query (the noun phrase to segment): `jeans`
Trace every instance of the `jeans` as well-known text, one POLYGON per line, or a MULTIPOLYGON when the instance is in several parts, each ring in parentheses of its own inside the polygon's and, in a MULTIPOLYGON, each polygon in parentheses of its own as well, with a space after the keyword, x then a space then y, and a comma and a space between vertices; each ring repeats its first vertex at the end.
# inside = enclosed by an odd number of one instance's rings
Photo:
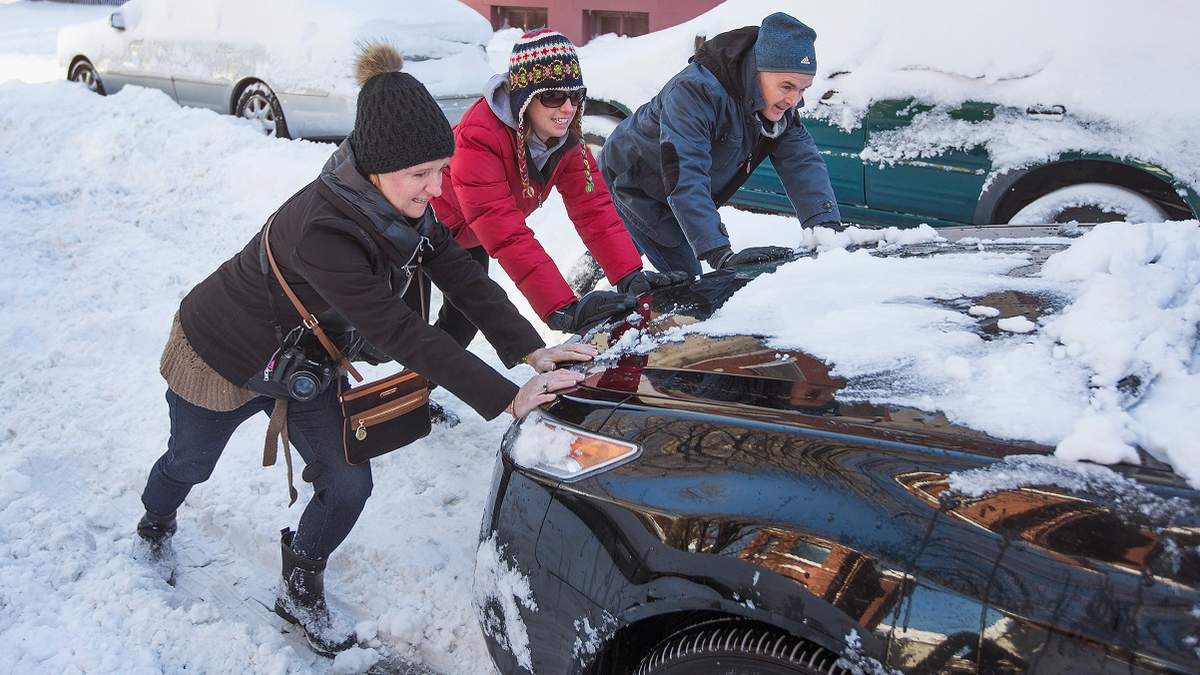
MULTIPOLYGON (((373 483, 369 463, 351 465, 345 461, 342 444, 342 415, 337 396, 337 386, 332 386, 310 402, 289 401, 287 418, 289 437, 306 464, 305 476, 312 479, 314 494, 302 513, 292 545, 293 550, 305 558, 323 561, 339 546, 352 529, 372 491, 373 483)), ((194 486, 208 479, 233 432, 241 423, 260 412, 271 413, 275 400, 263 395, 232 411, 218 412, 193 405, 168 388, 166 395, 170 418, 170 436, 166 452, 152 466, 142 497, 144 508, 151 513, 163 515, 174 513, 194 486)))
MULTIPOLYGON (((661 272, 678 271, 685 271, 694 276, 699 276, 702 272, 700 264, 690 244, 684 239, 683 243, 677 246, 664 246, 647 235, 634 226, 627 226, 630 236, 641 253, 654 265, 655 269, 661 272)), ((673 225, 678 228, 678 223, 673 225)))
MULTIPOLYGON (((444 299, 435 325, 448 334, 461 346, 465 348, 471 343, 478 331, 476 326, 448 300, 444 299)), ((425 278, 422 285, 414 279, 405 292, 404 301, 415 312, 421 312, 423 306, 428 308, 430 301, 430 280, 425 278)), ((489 257, 482 245, 466 249, 467 252, 486 272, 489 266, 489 257)))
POLYGON ((701 266, 691 245, 669 206, 650 197, 637 186, 635 178, 627 174, 618 175, 605 166, 604 175, 610 187, 613 203, 638 249, 659 272, 685 271, 694 276, 702 274, 701 266))

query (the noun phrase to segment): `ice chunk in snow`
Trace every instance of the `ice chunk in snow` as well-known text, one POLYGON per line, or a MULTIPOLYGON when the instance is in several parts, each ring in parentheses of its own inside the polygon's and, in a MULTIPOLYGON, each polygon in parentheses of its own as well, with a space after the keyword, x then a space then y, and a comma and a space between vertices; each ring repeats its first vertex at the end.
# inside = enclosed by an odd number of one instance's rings
POLYGON ((990 318, 999 316, 1000 310, 994 307, 979 305, 975 305, 969 308, 968 313, 972 316, 990 318))
POLYGON ((1003 318, 997 322, 997 327, 1005 331, 1015 333, 1028 333, 1034 331, 1037 325, 1023 316, 1003 318))

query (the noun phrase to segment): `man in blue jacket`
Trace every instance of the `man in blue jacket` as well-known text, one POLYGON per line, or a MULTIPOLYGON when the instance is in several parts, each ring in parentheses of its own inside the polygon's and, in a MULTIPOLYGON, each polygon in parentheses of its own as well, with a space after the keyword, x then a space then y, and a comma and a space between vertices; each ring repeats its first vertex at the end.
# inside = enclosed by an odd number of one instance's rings
POLYGON ((669 81, 659 94, 620 124, 606 142, 603 156, 604 172, 618 210, 638 247, 661 272, 681 270, 699 275, 701 259, 715 269, 784 258, 793 250, 785 247, 752 247, 734 253, 717 209, 731 197, 760 162, 769 155, 803 226, 840 225, 840 215, 826 166, 812 138, 795 113, 816 73, 815 31, 793 17, 779 11, 765 18, 760 26, 750 26, 720 34, 701 47, 686 68, 669 81))

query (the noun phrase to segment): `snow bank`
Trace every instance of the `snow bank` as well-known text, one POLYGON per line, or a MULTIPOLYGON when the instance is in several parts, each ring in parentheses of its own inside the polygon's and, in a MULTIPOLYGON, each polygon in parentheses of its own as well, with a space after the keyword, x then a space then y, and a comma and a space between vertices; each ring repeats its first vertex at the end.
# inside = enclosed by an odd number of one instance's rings
MULTIPOLYGON (((187 667, 190 672, 320 673, 330 667, 254 602, 217 603, 222 592, 269 602, 279 573, 278 530, 296 524, 301 509, 287 509, 283 462, 269 470, 258 466, 267 417, 253 418, 234 435, 212 479, 192 492, 179 514, 180 585, 200 586, 193 592, 170 588, 130 555, 145 475, 165 446, 169 422, 156 362, 182 295, 241 247, 285 199, 315 177, 334 146, 266 138, 241 119, 177 106, 160 92, 136 88, 100 98, 67 81, 33 85, 0 83, 0 311, 0 348, 9 363, 19 363, 0 391, 0 556, 5 562, 0 581, 0 655, 14 672, 157 672, 187 667)), ((329 564, 326 583, 334 609, 356 624, 375 622, 379 634, 361 645, 383 655, 417 661, 438 672, 473 674, 490 669, 469 588, 488 478, 507 421, 484 422, 456 399, 439 391, 433 396, 464 421, 371 464, 376 488, 357 526, 329 564)), ((473 349, 499 369, 499 359, 482 339, 473 349)), ((524 365, 508 374, 519 383, 533 372, 524 365)), ((312 488, 297 480, 303 505, 312 488)))
POLYGON ((818 77, 808 98, 807 112, 849 129, 858 126, 872 101, 912 98, 937 106, 915 117, 911 127, 874 137, 863 158, 880 162, 938 154, 945 149, 986 145, 997 168, 1016 167, 1073 150, 1136 156, 1162 165, 1192 187, 1200 187, 1200 166, 1195 161, 1200 135, 1200 89, 1180 84, 1192 81, 1200 49, 1191 32, 1200 19, 1200 5, 1184 0, 1161 0, 1150 11, 1112 0, 1067 0, 1051 3, 1025 0, 1003 3, 965 3, 952 0, 921 0, 899 4, 849 0, 837 3, 766 0, 727 1, 690 22, 634 39, 603 35, 581 49, 581 61, 590 96, 618 100, 634 109, 651 98, 688 61, 696 34, 710 36, 755 23, 774 11, 787 11, 817 30, 818 77), (965 101, 994 102, 1011 108, 989 124, 972 124, 951 118, 949 112, 965 101), (1067 116, 1057 120, 1025 115, 1026 108, 1063 105, 1067 116), (825 105, 816 102, 828 90, 838 91, 825 105))
POLYGON ((897 404, 944 412, 950 420, 999 436, 1056 445, 1061 458, 1109 463, 1139 461, 1134 447, 1139 445, 1170 464, 1193 485, 1200 487, 1200 382, 1197 327, 1200 323, 1200 222, 1141 225, 1102 224, 1044 263, 1040 277, 1012 277, 1006 273, 1029 263, 1028 255, 996 252, 948 253, 925 257, 884 257, 835 249, 784 266, 753 281, 707 321, 687 327, 684 332, 717 335, 741 334, 749 324, 774 347, 801 349, 833 364, 833 374, 852 380, 838 398, 897 404), (1020 291, 1041 299, 1041 317, 1011 316, 999 319, 998 328, 1013 335, 988 339, 978 324, 995 312, 974 302, 979 296, 1002 291, 1020 291))

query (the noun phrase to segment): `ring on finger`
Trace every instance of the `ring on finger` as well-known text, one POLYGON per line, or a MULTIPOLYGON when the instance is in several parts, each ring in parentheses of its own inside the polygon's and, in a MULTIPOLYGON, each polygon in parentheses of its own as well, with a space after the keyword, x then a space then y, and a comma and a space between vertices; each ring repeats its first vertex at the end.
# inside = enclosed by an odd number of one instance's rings
POLYGON ((549 393, 548 392, 548 384, 547 382, 543 382, 542 386, 542 390, 543 394, 549 393))

